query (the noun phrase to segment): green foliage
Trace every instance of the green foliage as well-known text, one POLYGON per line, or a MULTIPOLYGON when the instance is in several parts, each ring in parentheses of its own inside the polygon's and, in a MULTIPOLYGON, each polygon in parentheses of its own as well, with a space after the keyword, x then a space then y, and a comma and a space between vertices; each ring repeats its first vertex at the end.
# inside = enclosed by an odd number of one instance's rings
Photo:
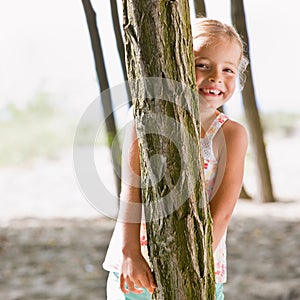
POLYGON ((73 119, 50 104, 48 97, 45 93, 39 93, 25 108, 21 109, 12 104, 10 104, 0 112, 0 134, 1 138, 0 159, 0 166, 21 164, 36 157, 56 158, 61 149, 67 146, 71 146, 73 141, 73 135, 75 127, 75 123, 73 119))

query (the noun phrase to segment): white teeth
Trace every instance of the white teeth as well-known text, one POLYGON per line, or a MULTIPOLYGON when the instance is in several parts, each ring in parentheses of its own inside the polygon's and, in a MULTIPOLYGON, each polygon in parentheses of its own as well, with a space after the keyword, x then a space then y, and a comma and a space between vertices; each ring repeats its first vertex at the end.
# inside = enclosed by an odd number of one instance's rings
POLYGON ((206 93, 214 94, 215 95, 219 95, 221 92, 219 90, 215 89, 204 89, 202 90, 206 93))

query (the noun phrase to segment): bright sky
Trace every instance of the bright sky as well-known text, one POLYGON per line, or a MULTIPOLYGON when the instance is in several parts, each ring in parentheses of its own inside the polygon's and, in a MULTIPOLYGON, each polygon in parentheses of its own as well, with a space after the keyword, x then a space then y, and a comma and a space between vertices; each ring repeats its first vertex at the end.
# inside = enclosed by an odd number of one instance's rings
MULTIPOLYGON (((0 108, 10 101, 22 105, 32 98, 38 91, 48 92, 56 102, 60 103, 69 110, 83 111, 87 105, 97 97, 98 89, 87 27, 81 1, 67 0, 0 0, 0 108)), ((300 63, 299 57, 300 49, 299 35, 300 21, 298 11, 297 0, 244 0, 245 4, 249 31, 253 74, 258 104, 261 110, 266 111, 296 111, 300 112, 298 87, 300 63)), ((94 4, 98 14, 105 57, 111 87, 123 81, 112 28, 110 21, 110 9, 108 0, 93 0, 94 4)), ((208 16, 229 22, 230 16, 228 0, 208 0, 208 16)), ((229 105, 229 109, 236 111, 240 110, 240 100, 236 99, 229 105)))

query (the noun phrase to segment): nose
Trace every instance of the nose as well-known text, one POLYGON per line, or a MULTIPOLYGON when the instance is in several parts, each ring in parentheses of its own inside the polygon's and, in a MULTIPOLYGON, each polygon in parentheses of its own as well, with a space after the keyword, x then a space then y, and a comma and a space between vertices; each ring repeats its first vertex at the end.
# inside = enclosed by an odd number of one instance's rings
POLYGON ((216 69, 215 71, 212 71, 209 75, 209 79, 208 77, 209 82, 217 83, 221 83, 222 82, 222 78, 220 72, 219 73, 216 69))

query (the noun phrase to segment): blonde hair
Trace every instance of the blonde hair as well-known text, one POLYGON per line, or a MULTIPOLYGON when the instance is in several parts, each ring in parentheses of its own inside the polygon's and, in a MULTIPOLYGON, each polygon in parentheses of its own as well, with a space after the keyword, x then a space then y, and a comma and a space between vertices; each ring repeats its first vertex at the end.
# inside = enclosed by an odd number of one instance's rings
POLYGON ((241 49, 241 54, 238 71, 239 71, 240 84, 242 88, 243 87, 246 79, 245 72, 249 62, 245 54, 245 44, 235 28, 234 27, 219 21, 202 17, 196 19, 192 24, 192 33, 194 48, 197 52, 197 45, 206 46, 217 39, 223 38, 236 41, 241 49))

